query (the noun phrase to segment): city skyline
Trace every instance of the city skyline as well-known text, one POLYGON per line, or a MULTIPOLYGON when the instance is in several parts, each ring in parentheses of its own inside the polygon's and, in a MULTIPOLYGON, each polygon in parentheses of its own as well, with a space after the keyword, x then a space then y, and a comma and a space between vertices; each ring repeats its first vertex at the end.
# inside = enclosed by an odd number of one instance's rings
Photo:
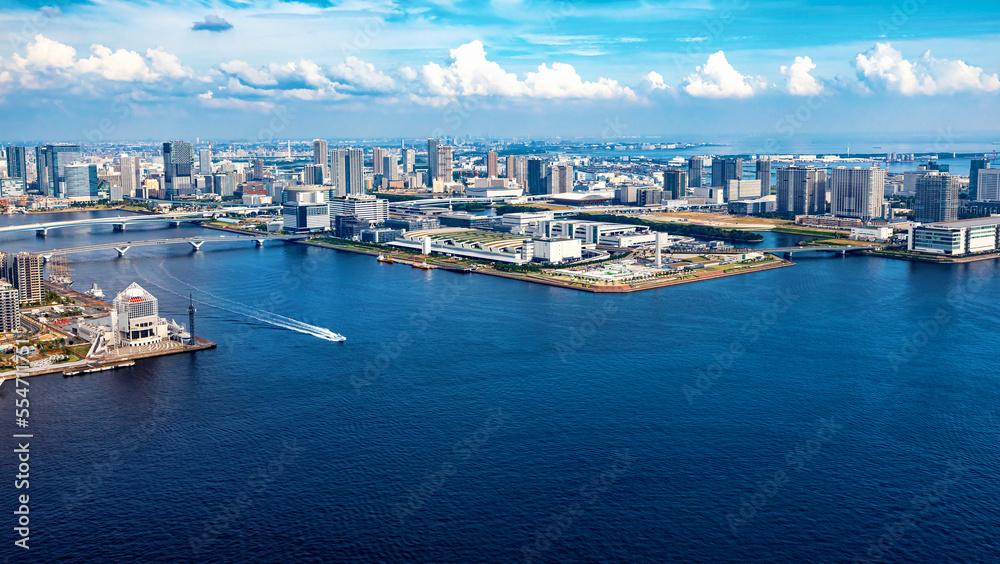
POLYGON ((813 7, 816 16, 807 20, 773 2, 634 3, 497 1, 476 9, 468 2, 399 5, 393 2, 279 2, 207 6, 189 1, 141 7, 119 2, 67 2, 55 8, 19 1, 0 9, 0 25, 10 40, 0 47, 0 105, 8 116, 4 136, 11 140, 46 138, 92 141, 191 136, 217 138, 493 135, 620 137, 647 134, 751 137, 784 141, 797 136, 945 131, 955 138, 987 132, 998 125, 990 108, 1000 95, 1000 66, 995 61, 997 9, 944 6, 920 1, 890 6, 813 7))

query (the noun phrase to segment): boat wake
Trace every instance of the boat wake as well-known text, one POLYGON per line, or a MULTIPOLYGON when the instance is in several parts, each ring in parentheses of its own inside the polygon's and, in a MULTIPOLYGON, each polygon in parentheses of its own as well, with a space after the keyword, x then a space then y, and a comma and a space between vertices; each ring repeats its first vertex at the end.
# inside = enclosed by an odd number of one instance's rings
POLYGON ((197 303, 246 317, 278 327, 309 335, 332 342, 341 342, 346 341, 345 337, 326 328, 313 325, 271 312, 266 311, 222 297, 187 283, 171 275, 161 264, 160 269, 165 276, 193 290, 214 298, 213 302, 195 299, 165 287, 145 277, 142 277, 146 282, 164 291, 186 299, 190 298, 197 303))

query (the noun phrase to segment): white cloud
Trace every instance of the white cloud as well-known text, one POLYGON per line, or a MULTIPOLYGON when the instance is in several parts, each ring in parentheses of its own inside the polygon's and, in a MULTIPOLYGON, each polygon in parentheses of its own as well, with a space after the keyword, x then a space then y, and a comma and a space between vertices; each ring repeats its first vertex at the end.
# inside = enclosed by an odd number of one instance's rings
POLYGON ((810 71, 816 68, 810 57, 807 56, 803 57, 796 57, 791 66, 781 66, 781 73, 787 77, 786 89, 788 93, 798 96, 812 96, 820 93, 823 89, 822 84, 814 77, 810 75, 810 71))
POLYGON ((418 74, 415 70, 408 66, 404 66, 399 69, 399 75, 406 81, 413 81, 418 78, 418 74))
POLYGON ((75 62, 76 50, 69 46, 49 39, 41 35, 36 35, 31 43, 26 46, 26 53, 24 57, 15 53, 12 58, 16 67, 23 71, 31 71, 57 69, 68 69, 74 66, 75 62))
POLYGON ((151 62, 152 70, 160 75, 173 79, 188 78, 193 77, 193 72, 188 68, 183 66, 179 58, 175 55, 167 52, 160 47, 155 49, 147 49, 146 56, 151 62))
POLYGON ((94 44, 91 48, 94 54, 86 59, 80 59, 75 66, 82 73, 95 73, 108 80, 127 82, 149 82, 154 80, 158 77, 150 71, 144 58, 137 52, 121 49, 114 51, 102 45, 94 44))
POLYGON ((451 62, 446 68, 432 62, 422 68, 423 82, 430 94, 437 96, 491 96, 544 98, 548 99, 569 98, 603 99, 621 97, 634 99, 635 95, 631 89, 620 86, 616 80, 601 78, 596 82, 584 81, 571 65, 564 63, 553 63, 551 67, 545 64, 540 65, 536 72, 527 72, 524 81, 520 81, 516 74, 507 72, 497 62, 488 60, 482 42, 477 40, 450 50, 451 62))
POLYGON ((696 67, 696 72, 687 77, 683 88, 690 96, 712 98, 744 98, 753 96, 756 91, 766 88, 766 83, 762 78, 741 75, 727 60, 722 50, 709 56, 705 65, 696 67))
POLYGON ((662 74, 652 71, 644 76, 650 90, 652 91, 670 89, 669 85, 666 85, 662 74))
POLYGON ((927 95, 950 94, 961 92, 1000 92, 1000 79, 996 73, 988 74, 980 67, 970 65, 960 60, 936 59, 927 51, 915 62, 904 59, 901 52, 892 47, 891 43, 878 43, 870 49, 856 56, 855 65, 859 80, 872 90, 894 92, 909 96, 921 94, 927 95))
POLYGON ((268 71, 256 68, 241 60, 234 60, 229 62, 220 64, 219 67, 225 73, 235 76, 245 83, 255 86, 277 86, 277 81, 268 71))
MULTIPOLYGON (((345 61, 330 69, 331 76, 339 82, 348 85, 348 90, 354 90, 360 92, 389 92, 396 86, 393 79, 385 74, 376 70, 372 64, 366 63, 353 56, 349 56, 345 61)), ((415 79, 416 74, 412 69, 406 68, 415 79)))

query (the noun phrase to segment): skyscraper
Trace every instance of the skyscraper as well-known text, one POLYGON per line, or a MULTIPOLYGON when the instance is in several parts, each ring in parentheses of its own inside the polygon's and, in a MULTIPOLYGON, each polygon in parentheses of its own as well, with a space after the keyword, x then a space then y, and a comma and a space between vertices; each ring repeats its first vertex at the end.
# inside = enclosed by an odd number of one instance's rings
POLYGON ((302 183, 306 185, 320 185, 324 184, 325 177, 324 176, 324 167, 320 164, 309 164, 304 166, 302 176, 302 183))
POLYGON ((261 158, 252 158, 251 161, 252 172, 251 177, 252 175, 253 180, 262 180, 264 176, 264 160, 261 158))
POLYGON ((199 173, 205 175, 210 175, 213 171, 213 165, 212 158, 211 147, 210 144, 208 148, 203 148, 199 150, 199 173))
POLYGON ((134 196, 136 192, 136 189, 140 187, 141 173, 141 158, 129 156, 123 153, 119 158, 119 169, 121 177, 122 191, 123 195, 134 196))
POLYGON ((82 154, 79 145, 72 145, 63 144, 59 145, 48 145, 41 151, 45 166, 39 165, 40 179, 43 175, 46 181, 44 185, 39 180, 39 188, 45 196, 66 197, 65 176, 65 167, 71 163, 82 161, 82 154))
POLYGON ((953 221, 958 220, 959 194, 959 178, 949 174, 936 171, 920 176, 916 182, 915 215, 915 221, 922 223, 931 223, 953 221))
POLYGON ((321 166, 323 179, 327 179, 329 176, 329 157, 328 144, 326 140, 318 139, 313 140, 313 164, 321 166))
POLYGON ((454 181, 453 172, 454 163, 453 160, 453 146, 438 146, 438 164, 437 169, 440 179, 444 182, 449 183, 454 181))
POLYGON ((663 188, 665 195, 669 194, 670 199, 682 199, 686 196, 688 185, 687 171, 675 169, 663 170, 663 188))
POLYGON ((24 147, 16 146, 9 146, 7 149, 7 176, 10 178, 21 178, 25 183, 27 179, 26 156, 26 151, 24 147))
POLYGON ((688 187, 695 188, 700 188, 702 185, 704 169, 704 158, 696 156, 688 159, 688 187))
POLYGON ((761 181, 761 191, 764 196, 772 194, 771 193, 772 164, 770 159, 764 158, 759 158, 756 162, 756 179, 761 181))
POLYGON ((192 143, 180 141, 163 143, 164 173, 164 187, 166 199, 171 200, 178 196, 190 195, 194 193, 193 180, 193 160, 194 152, 192 143))
POLYGON ((85 163, 76 163, 65 166, 65 182, 66 192, 65 197, 77 201, 96 201, 99 199, 98 192, 99 183, 96 165, 89 165, 85 163))
POLYGON ((0 276, 13 286, 18 292, 19 301, 22 306, 27 304, 40 303, 44 300, 43 271, 43 256, 24 252, 14 254, 0 253, 0 276))
POLYGON ((402 158, 403 174, 409 174, 414 172, 415 160, 415 150, 411 148, 402 148, 402 158))
POLYGON ((516 178, 516 157, 512 155, 506 156, 506 169, 505 174, 508 179, 516 178))
POLYGON ((384 179, 391 181, 397 181, 401 179, 398 164, 396 161, 396 157, 387 151, 386 153, 382 158, 382 175, 384 179))
POLYGON ((882 213, 882 206, 884 199, 884 188, 885 174, 883 170, 876 168, 848 168, 842 166, 833 168, 828 182, 831 194, 831 212, 834 216, 860 219, 866 221, 880 217, 882 213))
POLYGON ((826 170, 811 166, 786 166, 777 168, 777 213, 804 215, 824 214, 826 210, 827 176, 826 170))
POLYGON ((330 181, 331 188, 328 193, 328 199, 335 197, 343 197, 347 195, 349 187, 347 180, 347 160, 348 150, 344 149, 334 149, 330 151, 331 174, 330 181))
POLYGON ((359 148, 353 148, 346 151, 345 178, 348 194, 365 194, 364 169, 364 150, 359 148))
POLYGON ((36 175, 37 189, 38 193, 45 195, 49 194, 48 154, 48 148, 43 146, 39 146, 35 148, 36 158, 36 175))
POLYGON ((551 167, 548 177, 548 193, 553 194, 569 193, 573 191, 574 181, 574 170, 572 165, 564 164, 556 164, 551 167))
POLYGON ((546 193, 546 170, 545 161, 540 158, 533 158, 527 159, 527 178, 528 194, 533 195, 541 195, 546 193))
POLYGON ((986 168, 978 170, 977 181, 977 200, 982 201, 1000 201, 1000 169, 986 168))
POLYGON ((428 139, 427 145, 428 143, 428 169, 427 186, 433 186, 434 182, 439 176, 438 166, 439 162, 439 150, 440 140, 431 138, 433 139, 428 139))
POLYGON ((487 169, 487 177, 492 179, 493 178, 498 178, 498 156, 496 152, 491 151, 487 155, 486 163, 487 169))
POLYGON ((515 177, 520 185, 523 187, 527 185, 528 172, 527 174, 528 166, 528 158, 524 156, 516 157, 515 170, 515 177))
POLYGON ((984 158, 981 159, 972 159, 970 164, 969 183, 969 200, 976 200, 978 197, 978 170, 991 168, 988 160, 984 158))
POLYGON ((741 158, 714 158, 712 162, 712 182, 711 187, 727 187, 729 180, 741 180, 743 175, 743 162, 741 158))
POLYGON ((383 164, 384 164, 383 159, 389 152, 380 147, 374 147, 372 150, 373 167, 372 171, 373 175, 380 175, 384 173, 383 164))

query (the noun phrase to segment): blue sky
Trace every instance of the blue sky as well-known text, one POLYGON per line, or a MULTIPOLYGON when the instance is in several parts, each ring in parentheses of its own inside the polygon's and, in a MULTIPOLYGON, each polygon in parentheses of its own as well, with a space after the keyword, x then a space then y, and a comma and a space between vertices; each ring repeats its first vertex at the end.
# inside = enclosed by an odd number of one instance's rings
POLYGON ((807 136, 924 134, 933 137, 990 139, 1000 122, 1000 25, 1000 7, 990 3, 958 5, 934 0, 898 0, 893 4, 862 2, 796 2, 761 0, 616 1, 526 0, 396 2, 392 0, 167 2, 31 2, 7 0, 0 9, 0 138, 15 140, 206 138, 365 137, 485 134, 606 138, 637 135, 700 140, 746 137, 780 141, 807 136))

